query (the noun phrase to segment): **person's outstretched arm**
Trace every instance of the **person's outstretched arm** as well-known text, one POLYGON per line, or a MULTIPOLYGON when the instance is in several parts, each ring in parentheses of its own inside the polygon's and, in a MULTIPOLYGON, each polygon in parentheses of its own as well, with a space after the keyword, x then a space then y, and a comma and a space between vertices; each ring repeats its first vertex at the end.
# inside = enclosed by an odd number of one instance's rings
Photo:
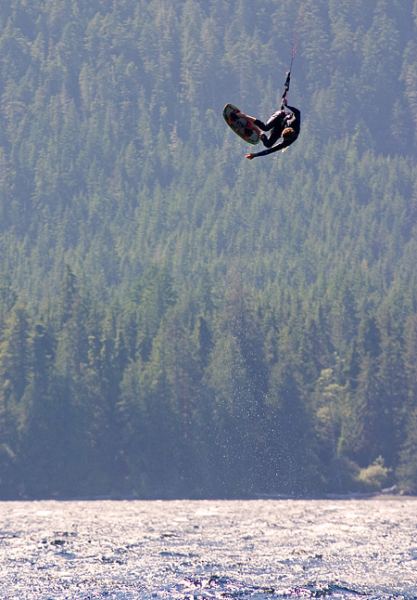
POLYGON ((244 156, 250 160, 256 157, 265 156, 273 153, 283 149, 289 146, 295 140, 291 139, 287 139, 289 140, 284 140, 275 146, 266 150, 257 153, 253 153, 247 154, 244 156))

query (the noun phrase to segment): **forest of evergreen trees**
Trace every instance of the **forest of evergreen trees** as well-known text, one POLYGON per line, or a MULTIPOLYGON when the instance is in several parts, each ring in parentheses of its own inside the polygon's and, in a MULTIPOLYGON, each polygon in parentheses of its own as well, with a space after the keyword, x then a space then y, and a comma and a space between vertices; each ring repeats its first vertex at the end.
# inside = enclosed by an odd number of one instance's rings
POLYGON ((261 494, 308 495, 375 491, 392 486, 409 494, 417 491, 417 0, 42 0, 37 3, 9 0, 0 6, 0 498, 89 497, 249 497, 261 494), (289 100, 302 111, 301 137, 288 151, 249 162, 243 157, 248 148, 222 122, 222 107, 229 101, 264 120, 276 110, 294 42, 297 49, 289 100))

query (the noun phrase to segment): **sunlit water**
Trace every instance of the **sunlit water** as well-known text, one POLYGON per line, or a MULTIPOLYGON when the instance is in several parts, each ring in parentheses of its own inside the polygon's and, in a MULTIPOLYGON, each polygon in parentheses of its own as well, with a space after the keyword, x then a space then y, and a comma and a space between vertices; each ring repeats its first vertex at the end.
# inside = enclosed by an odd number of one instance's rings
POLYGON ((144 599, 261 599, 318 597, 341 598, 417 598, 417 498, 383 498, 367 500, 346 500, 169 501, 154 502, 126 501, 57 502, 53 501, 0 503, 0 599, 5 599, 144 599))

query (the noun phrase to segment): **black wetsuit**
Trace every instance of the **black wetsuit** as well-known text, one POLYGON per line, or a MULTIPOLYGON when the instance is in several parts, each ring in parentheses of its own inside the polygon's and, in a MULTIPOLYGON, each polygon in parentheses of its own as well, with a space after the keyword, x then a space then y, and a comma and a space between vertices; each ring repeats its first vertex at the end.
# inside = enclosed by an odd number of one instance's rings
POLYGON ((269 137, 263 136, 261 138, 265 147, 269 148, 273 146, 281 136, 282 132, 285 127, 285 118, 287 115, 284 110, 280 109, 273 114, 268 120, 266 124, 258 119, 254 119, 254 124, 258 126, 263 132, 272 131, 269 137))
POLYGON ((253 153, 253 157, 264 156, 285 148, 292 144, 297 139, 300 132, 300 111, 294 107, 287 106, 287 108, 290 112, 290 114, 280 110, 273 114, 268 120, 266 124, 257 119, 253 121, 262 131, 270 131, 272 128, 272 132, 269 138, 263 135, 261 138, 263 143, 268 149, 257 153, 253 153), (275 142, 281 137, 283 129, 290 127, 294 130, 294 134, 285 137, 282 142, 274 146, 275 142))

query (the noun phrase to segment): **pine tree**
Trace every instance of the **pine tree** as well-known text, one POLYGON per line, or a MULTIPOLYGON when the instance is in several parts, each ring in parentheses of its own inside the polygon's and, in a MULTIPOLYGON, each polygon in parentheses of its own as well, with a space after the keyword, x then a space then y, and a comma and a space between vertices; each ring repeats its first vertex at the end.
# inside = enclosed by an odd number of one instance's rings
POLYGON ((31 363, 30 342, 30 326, 27 313, 24 307, 16 304, 6 321, 0 346, 0 424, 1 456, 0 473, 1 489, 0 494, 4 499, 18 493, 20 486, 21 474, 18 470, 18 465, 21 441, 21 432, 27 417, 26 410, 26 404, 23 400, 26 388, 29 382, 31 363))

